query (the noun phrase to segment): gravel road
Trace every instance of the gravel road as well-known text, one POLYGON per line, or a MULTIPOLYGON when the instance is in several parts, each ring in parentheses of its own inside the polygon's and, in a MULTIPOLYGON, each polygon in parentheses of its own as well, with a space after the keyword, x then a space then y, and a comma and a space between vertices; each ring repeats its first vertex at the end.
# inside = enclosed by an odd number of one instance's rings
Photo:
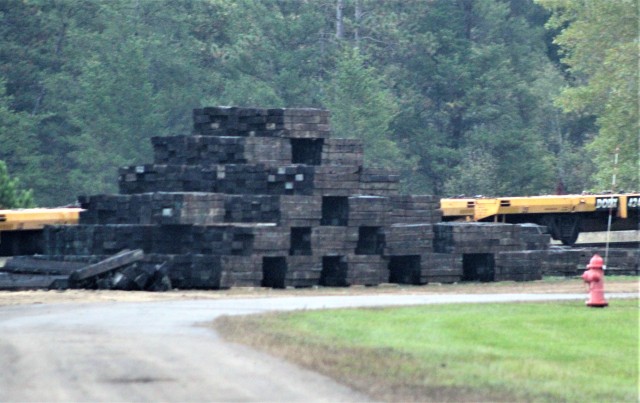
MULTIPOLYGON (((383 295, 327 296, 176 301, 16 305, 0 307, 0 401, 297 401, 367 401, 367 397, 359 394, 327 378, 242 346, 224 342, 206 324, 221 315, 237 315, 282 310, 472 302, 493 302, 585 299, 585 294, 512 294, 466 295, 383 295)), ((610 300, 638 294, 606 294, 610 300)))

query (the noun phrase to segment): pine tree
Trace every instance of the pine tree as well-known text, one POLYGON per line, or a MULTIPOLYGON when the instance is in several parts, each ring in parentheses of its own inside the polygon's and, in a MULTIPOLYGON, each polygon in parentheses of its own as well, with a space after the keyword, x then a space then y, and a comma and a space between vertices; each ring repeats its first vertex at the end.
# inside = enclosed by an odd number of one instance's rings
POLYGON ((392 94, 385 86, 383 79, 375 69, 366 65, 366 59, 357 48, 345 50, 341 57, 331 78, 330 83, 326 91, 327 95, 324 105, 332 111, 332 124, 336 137, 357 138, 363 141, 365 149, 365 165, 399 169, 409 169, 412 162, 406 159, 390 136, 390 124, 398 111, 398 105, 392 94))
MULTIPOLYGON (((0 76, 0 145, 0 160, 3 164, 6 177, 7 165, 10 165, 14 172, 18 172, 20 176, 28 178, 28 183, 34 183, 37 179, 38 155, 36 151, 36 145, 34 133, 34 128, 36 119, 24 112, 18 112, 10 108, 14 97, 7 96, 5 92, 5 81, 0 76)), ((9 187, 12 182, 5 178, 5 185, 9 187)), ((13 192, 12 188, 7 191, 13 192)))
POLYGON ((590 157, 594 159, 597 169, 595 177, 598 189, 609 188, 614 168, 613 163, 616 148, 620 148, 620 163, 617 177, 619 186, 626 189, 640 189, 640 148, 639 81, 638 73, 639 55, 639 5, 637 0, 595 1, 561 0, 536 0, 553 12, 548 28, 560 30, 554 41, 561 47, 562 62, 566 64, 572 77, 573 85, 566 87, 556 101, 567 112, 597 116, 598 134, 589 145, 590 157))
POLYGON ((21 188, 19 180, 16 178, 11 178, 6 165, 5 162, 0 160, 0 209, 26 208, 30 207, 34 207, 33 195, 31 190, 25 190, 21 188))

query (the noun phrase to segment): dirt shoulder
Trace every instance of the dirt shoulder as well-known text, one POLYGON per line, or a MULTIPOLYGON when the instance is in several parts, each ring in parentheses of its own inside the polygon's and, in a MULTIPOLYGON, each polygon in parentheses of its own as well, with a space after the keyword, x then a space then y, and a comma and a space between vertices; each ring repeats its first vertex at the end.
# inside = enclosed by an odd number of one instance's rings
MULTIPOLYGON (((320 287, 297 289, 272 289, 256 287, 221 290, 174 290, 167 292, 143 292, 100 290, 33 291, 0 291, 0 306, 27 304, 92 303, 103 302, 139 302, 210 299, 249 298, 339 295, 392 294, 508 294, 514 293, 525 294, 566 293, 586 293, 584 283, 579 279, 550 278, 539 281, 527 282, 467 283, 455 284, 430 284, 422 286, 411 286, 390 284, 373 287, 328 288, 320 287)), ((606 279, 606 293, 638 293, 640 288, 639 277, 611 277, 606 279)))

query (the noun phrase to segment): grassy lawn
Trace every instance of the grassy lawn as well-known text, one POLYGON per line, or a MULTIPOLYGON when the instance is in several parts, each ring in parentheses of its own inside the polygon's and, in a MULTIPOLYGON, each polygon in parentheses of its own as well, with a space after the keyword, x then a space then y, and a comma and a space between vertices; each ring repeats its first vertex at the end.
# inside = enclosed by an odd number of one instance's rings
POLYGON ((570 302, 460 305, 435 305, 419 307, 314 311, 220 318, 214 326, 227 338, 263 349, 335 378, 376 398, 391 401, 531 401, 638 402, 638 356, 639 334, 638 299, 611 301, 607 309, 587 309, 582 301, 570 302))

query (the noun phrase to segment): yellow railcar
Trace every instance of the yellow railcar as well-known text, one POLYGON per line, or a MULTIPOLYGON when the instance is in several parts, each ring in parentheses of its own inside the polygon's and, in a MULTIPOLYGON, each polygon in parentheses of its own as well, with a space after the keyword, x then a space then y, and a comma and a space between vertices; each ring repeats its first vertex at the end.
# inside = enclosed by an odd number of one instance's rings
POLYGON ((35 208, 28 209, 0 210, 0 256, 25 255, 37 253, 41 253, 43 240, 42 233, 45 225, 77 224, 79 220, 81 208, 35 208))
POLYGON ((606 230, 610 213, 612 217, 612 230, 638 230, 638 216, 640 209, 640 193, 619 194, 558 195, 523 197, 441 199, 441 208, 444 221, 460 220, 489 222, 522 223, 534 223, 547 226, 553 238, 570 245, 574 244, 580 232, 593 232, 606 230))

